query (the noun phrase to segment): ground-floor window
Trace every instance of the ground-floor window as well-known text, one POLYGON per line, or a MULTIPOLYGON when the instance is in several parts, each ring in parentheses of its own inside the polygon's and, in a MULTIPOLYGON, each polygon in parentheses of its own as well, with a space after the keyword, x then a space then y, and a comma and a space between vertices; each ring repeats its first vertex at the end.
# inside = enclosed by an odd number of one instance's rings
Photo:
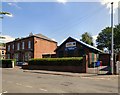
POLYGON ((31 52, 26 52, 25 55, 25 61, 29 61, 27 60, 31 59, 31 52))
POLYGON ((15 57, 16 61, 18 61, 19 55, 17 52, 15 55, 14 53, 14 59, 15 57))
POLYGON ((7 59, 10 59, 10 54, 7 54, 7 59))

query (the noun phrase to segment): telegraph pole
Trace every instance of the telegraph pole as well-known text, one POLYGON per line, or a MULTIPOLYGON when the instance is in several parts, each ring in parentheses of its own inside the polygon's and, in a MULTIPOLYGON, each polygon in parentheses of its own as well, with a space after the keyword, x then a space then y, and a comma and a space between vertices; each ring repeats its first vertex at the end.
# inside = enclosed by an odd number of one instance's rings
POLYGON ((113 17, 114 19, 113 14, 114 16, 113 11, 113 1, 111 4, 111 26, 112 32, 111 45, 111 74, 114 74, 114 34, 113 21, 113 17))

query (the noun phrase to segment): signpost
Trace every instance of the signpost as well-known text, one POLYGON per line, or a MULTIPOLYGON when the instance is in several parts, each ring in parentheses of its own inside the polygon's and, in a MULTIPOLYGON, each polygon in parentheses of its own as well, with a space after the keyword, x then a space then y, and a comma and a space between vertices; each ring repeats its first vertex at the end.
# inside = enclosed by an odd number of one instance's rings
POLYGON ((111 74, 114 74, 114 40, 113 36, 114 34, 113 21, 113 1, 111 4, 111 25, 112 33, 111 46, 111 74))

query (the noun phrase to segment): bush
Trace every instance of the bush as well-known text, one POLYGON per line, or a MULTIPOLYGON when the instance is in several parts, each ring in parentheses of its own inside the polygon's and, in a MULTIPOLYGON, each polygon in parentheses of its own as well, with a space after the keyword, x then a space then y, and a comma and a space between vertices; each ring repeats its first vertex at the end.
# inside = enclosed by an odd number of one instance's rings
POLYGON ((8 66, 12 67, 12 61, 14 61, 14 65, 16 65, 16 60, 14 59, 4 59, 0 60, 2 61, 2 67, 10 67, 8 66))
POLYGON ((83 62, 82 61, 83 58, 81 57, 77 58, 45 58, 37 59, 33 59, 29 60, 28 65, 34 65, 47 66, 78 66, 82 65, 83 62))

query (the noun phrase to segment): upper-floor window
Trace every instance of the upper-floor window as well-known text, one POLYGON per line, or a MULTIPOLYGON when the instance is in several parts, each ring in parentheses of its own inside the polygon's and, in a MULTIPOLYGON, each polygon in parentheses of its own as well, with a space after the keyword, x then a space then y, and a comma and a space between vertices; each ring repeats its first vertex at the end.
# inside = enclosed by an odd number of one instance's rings
POLYGON ((17 43, 17 50, 20 50, 20 43, 17 43))
POLYGON ((22 49, 24 49, 24 44, 26 43, 22 42, 22 49))
POLYGON ((30 50, 31 46, 31 41, 28 41, 28 47, 30 50))
POLYGON ((10 45, 8 45, 8 51, 10 51, 10 45))
POLYGON ((13 43, 12 48, 14 51, 14 45, 13 43))

